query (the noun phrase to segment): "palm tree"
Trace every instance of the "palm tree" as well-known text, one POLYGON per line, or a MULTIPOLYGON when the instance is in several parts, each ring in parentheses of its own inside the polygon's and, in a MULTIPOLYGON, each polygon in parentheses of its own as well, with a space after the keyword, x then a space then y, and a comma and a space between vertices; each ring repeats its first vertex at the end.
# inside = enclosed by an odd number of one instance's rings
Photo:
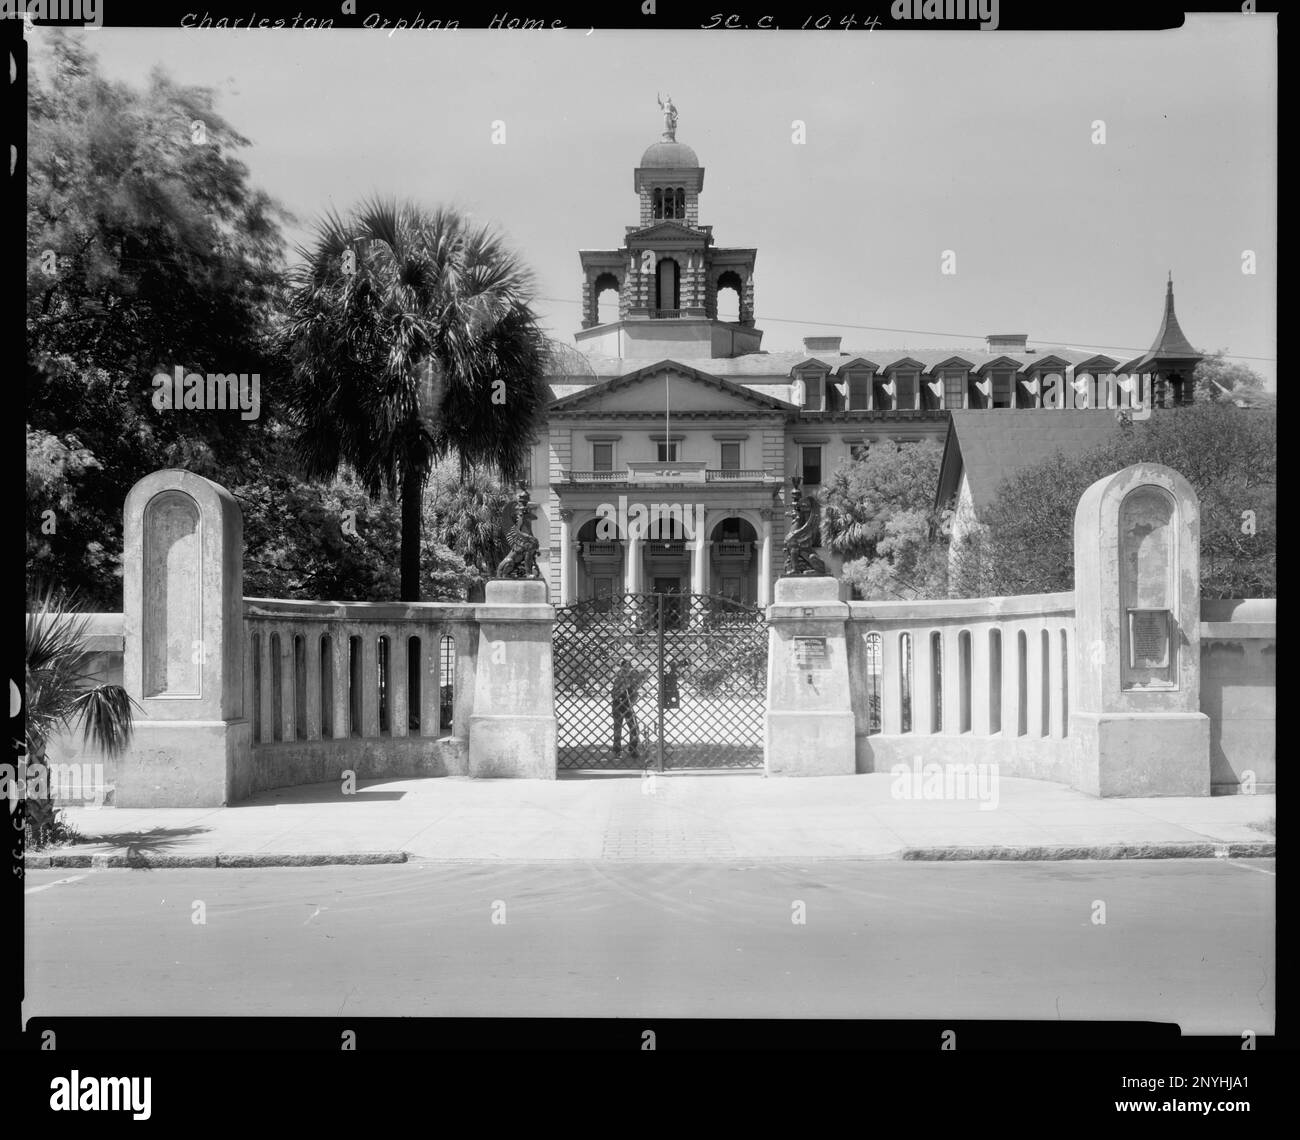
POLYGON ((50 740, 56 733, 82 725, 84 740, 102 749, 109 757, 117 754, 129 742, 132 731, 132 702, 124 687, 114 684, 94 684, 94 677, 82 671, 88 654, 86 643, 89 615, 77 611, 72 595, 48 589, 29 600, 25 641, 25 737, 28 767, 46 770, 45 794, 27 798, 27 829, 34 845, 40 845, 56 823, 52 789, 49 785, 46 752, 50 740))
POLYGON ((344 463, 353 468, 368 494, 401 496, 401 599, 418 601, 422 494, 434 462, 454 452, 463 465, 491 466, 511 482, 522 469, 549 394, 544 381, 545 342, 530 306, 532 276, 494 230, 472 225, 457 212, 377 199, 363 203, 346 220, 332 213, 318 225, 315 247, 298 251, 305 258, 290 291, 284 335, 293 370, 286 396, 298 450, 310 477, 331 478, 344 463))

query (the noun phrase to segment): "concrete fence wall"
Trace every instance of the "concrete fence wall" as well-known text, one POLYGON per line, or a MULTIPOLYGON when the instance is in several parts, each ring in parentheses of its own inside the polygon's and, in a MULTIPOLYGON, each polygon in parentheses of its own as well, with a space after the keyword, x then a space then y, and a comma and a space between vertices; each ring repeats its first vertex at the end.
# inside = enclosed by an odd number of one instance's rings
POLYGON ((427 603, 323 603, 245 598, 245 706, 252 721, 253 790, 338 779, 341 771, 352 771, 360 778, 466 774, 468 754, 468 723, 472 712, 478 636, 474 605, 427 603))
POLYGON ((1210 718, 1211 776, 1212 791, 1217 794, 1231 793, 1253 785, 1256 792, 1276 791, 1276 600, 1203 600, 1201 607, 1201 710, 1210 718))
POLYGON ((1069 730, 1074 647, 1074 596, 1071 592, 1011 597, 918 602, 849 602, 849 651, 851 694, 855 714, 857 771, 886 772, 899 763, 999 763, 1001 774, 1077 784, 1076 756, 1069 730))

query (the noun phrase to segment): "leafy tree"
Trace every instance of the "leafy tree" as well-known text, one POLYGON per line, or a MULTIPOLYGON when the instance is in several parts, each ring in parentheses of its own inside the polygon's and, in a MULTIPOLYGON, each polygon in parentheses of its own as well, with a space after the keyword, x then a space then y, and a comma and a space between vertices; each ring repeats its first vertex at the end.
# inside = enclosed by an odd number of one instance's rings
POLYGON ((1149 420, 1132 424, 1108 443, 1073 458, 1056 457, 1024 469, 1005 482, 970 542, 952 552, 950 592, 966 596, 1000 595, 1069 590, 1073 588, 1073 517, 1080 496, 1093 481, 1137 462, 1152 462, 1169 466, 1187 478, 1199 496, 1201 516, 1201 589, 1204 597, 1270 597, 1276 595, 1276 416, 1272 412, 1207 403, 1156 412, 1149 420))
POLYGON ((882 537, 876 544, 876 557, 855 558, 844 565, 842 575, 853 586, 856 597, 871 600, 943 598, 947 596, 948 565, 947 552, 948 520, 946 511, 937 520, 932 510, 912 509, 897 512, 886 520, 882 537))
POLYGON ((181 366, 186 372, 259 373, 266 380, 278 371, 265 331, 283 257, 279 226, 286 216, 266 195, 249 187, 246 167, 234 156, 247 141, 216 110, 214 91, 177 83, 156 70, 143 91, 104 79, 94 57, 78 39, 53 30, 30 43, 34 60, 29 91, 26 238, 28 462, 27 522, 29 575, 78 588, 83 599, 107 609, 120 606, 121 511, 126 492, 142 475, 175 465, 227 479, 256 451, 265 420, 246 421, 233 411, 159 410, 152 405, 154 375, 181 366), (206 141, 196 145, 194 123, 202 122, 206 141))
POLYGON ((454 453, 466 466, 490 465, 512 479, 521 469, 548 397, 544 379, 546 345, 530 308, 531 276, 497 234, 446 209, 429 210, 389 200, 373 200, 358 207, 347 219, 332 214, 318 224, 315 247, 306 251, 289 297, 284 344, 294 366, 287 393, 298 449, 310 477, 330 478, 346 463, 371 497, 385 492, 401 500, 401 595, 405 600, 418 600, 424 488, 436 461, 454 453))
POLYGON ((1231 402, 1234 397, 1257 397, 1265 391, 1263 377, 1247 365, 1226 359, 1224 349, 1204 357, 1197 365, 1193 373, 1194 399, 1198 402, 1231 402))
POLYGON ((932 512, 943 448, 933 441, 899 444, 890 440, 872 444, 866 456, 837 465, 823 490, 822 536, 825 547, 846 559, 875 558, 890 518, 901 512, 932 512))
MULTIPOLYGON (((276 433, 265 456, 250 461, 248 481, 231 488, 244 516, 244 587, 245 595, 294 599, 396 600, 401 596, 397 562, 400 541, 400 521, 396 504, 389 498, 371 499, 349 471, 343 470, 332 480, 321 482, 305 479, 296 465, 284 433, 276 433)), ((422 595, 433 600, 464 600, 477 579, 475 573, 429 529, 422 557, 422 595)))
POLYGON ((483 469, 469 468, 461 472, 459 462, 443 461, 436 466, 431 477, 425 505, 426 528, 440 545, 454 552, 462 559, 470 598, 482 601, 484 586, 508 551, 505 535, 511 525, 514 496, 505 484, 483 469))

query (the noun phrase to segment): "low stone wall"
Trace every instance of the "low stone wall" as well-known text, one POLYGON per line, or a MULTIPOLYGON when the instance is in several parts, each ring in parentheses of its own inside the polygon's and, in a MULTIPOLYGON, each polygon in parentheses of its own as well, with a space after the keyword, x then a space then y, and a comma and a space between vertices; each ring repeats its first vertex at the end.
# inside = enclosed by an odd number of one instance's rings
POLYGON ((1253 600, 1203 600, 1201 608, 1201 676, 1200 707, 1211 720, 1211 794, 1232 794, 1243 791, 1272 792, 1276 790, 1276 605, 1275 599, 1253 600))
POLYGON ((899 764, 997 764, 1001 776, 1037 778, 1078 786, 1077 748, 1069 727, 1074 648, 1074 602, 1072 592, 1010 597, 924 601, 850 602, 849 639, 850 689, 856 724, 856 767, 858 772, 887 772, 899 764))
POLYGON ((340 780, 349 771, 358 779, 461 775, 468 772, 468 736, 475 689, 478 634, 475 605, 460 603, 323 603, 245 598, 245 708, 253 726, 250 794, 271 788, 340 780), (451 724, 444 723, 444 696, 451 698, 451 724))

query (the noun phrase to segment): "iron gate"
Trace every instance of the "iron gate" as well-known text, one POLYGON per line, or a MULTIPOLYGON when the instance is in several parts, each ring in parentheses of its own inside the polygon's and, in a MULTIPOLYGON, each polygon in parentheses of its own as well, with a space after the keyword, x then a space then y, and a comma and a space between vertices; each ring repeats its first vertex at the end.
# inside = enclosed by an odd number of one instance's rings
POLYGON ((596 598, 557 608, 553 638, 554 684, 559 768, 762 768, 769 630, 762 609, 714 595, 652 593, 596 598), (620 667, 633 676, 630 701, 626 698, 620 667), (616 724, 623 749, 614 751, 616 724))

